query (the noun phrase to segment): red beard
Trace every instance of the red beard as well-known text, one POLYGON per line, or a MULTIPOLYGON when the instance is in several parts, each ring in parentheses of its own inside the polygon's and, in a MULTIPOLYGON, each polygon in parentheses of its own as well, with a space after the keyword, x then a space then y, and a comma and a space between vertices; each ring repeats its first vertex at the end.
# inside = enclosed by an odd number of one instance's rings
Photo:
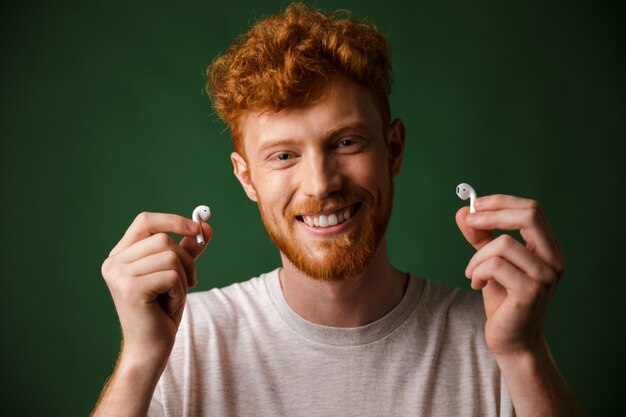
POLYGON ((287 230, 282 230, 265 211, 260 198, 258 202, 262 220, 270 236, 278 248, 296 268, 313 279, 324 281, 338 281, 348 279, 361 273, 372 258, 384 234, 390 218, 393 198, 393 182, 389 181, 388 193, 381 193, 377 202, 372 194, 364 190, 339 192, 323 200, 310 199, 301 203, 288 207, 286 214, 287 230), (303 213, 316 213, 327 207, 345 207, 360 202, 358 210, 352 214, 363 226, 338 235, 334 238, 319 239, 314 244, 317 250, 313 251, 296 239, 295 229, 296 216, 303 213))

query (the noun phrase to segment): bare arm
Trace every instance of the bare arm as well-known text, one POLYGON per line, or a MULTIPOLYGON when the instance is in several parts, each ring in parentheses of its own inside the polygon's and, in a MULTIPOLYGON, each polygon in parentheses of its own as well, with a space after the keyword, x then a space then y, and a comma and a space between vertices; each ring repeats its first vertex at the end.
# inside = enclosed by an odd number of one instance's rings
POLYGON ((157 362, 134 360, 130 358, 126 358, 121 354, 115 370, 104 388, 93 412, 91 417, 118 416, 146 416, 156 386, 167 360, 161 365, 157 362))
MULTIPOLYGON (((168 360, 183 313, 188 287, 196 285, 195 260, 207 245, 197 245, 195 237, 201 226, 181 216, 157 213, 143 213, 136 218, 102 266, 102 273, 113 298, 122 329, 123 343, 115 371, 104 388, 92 414, 95 417, 114 416, 137 417, 146 415, 156 386, 168 360), (168 231, 185 237, 179 244, 167 235, 168 231)), ((202 228, 206 241, 210 239, 213 230, 204 222, 202 228)))
POLYGON ((529 353, 509 357, 505 356, 495 356, 502 373, 513 401, 517 416, 531 416, 576 417, 585 415, 559 372, 546 344, 538 351, 533 354, 529 353))

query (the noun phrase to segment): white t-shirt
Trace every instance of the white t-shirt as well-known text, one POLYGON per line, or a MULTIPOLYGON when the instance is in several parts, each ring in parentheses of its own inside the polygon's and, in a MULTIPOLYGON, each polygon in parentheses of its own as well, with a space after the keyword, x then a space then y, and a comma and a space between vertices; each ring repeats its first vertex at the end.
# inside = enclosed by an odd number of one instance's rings
POLYGON ((410 277, 404 296, 398 305, 381 319, 361 327, 337 328, 318 325, 305 320, 292 310, 284 299, 278 277, 278 269, 256 278, 220 289, 190 294, 172 353, 156 389, 149 411, 150 416, 478 416, 514 416, 513 406, 495 359, 487 349, 484 338, 485 313, 480 294, 467 293, 414 276, 410 277))

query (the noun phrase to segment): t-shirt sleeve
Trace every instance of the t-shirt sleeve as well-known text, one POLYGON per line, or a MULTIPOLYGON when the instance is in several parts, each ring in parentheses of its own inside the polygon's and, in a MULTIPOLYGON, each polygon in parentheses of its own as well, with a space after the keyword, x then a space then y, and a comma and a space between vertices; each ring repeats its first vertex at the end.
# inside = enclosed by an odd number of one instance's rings
POLYGON ((516 415, 513 405, 512 400, 508 391, 506 383, 502 374, 500 376, 501 381, 500 382, 501 391, 500 398, 500 406, 499 415, 503 417, 515 417, 516 415))
POLYGON ((162 400, 162 393, 160 381, 157 385, 150 403, 147 416, 150 417, 165 417, 165 415, 162 400))

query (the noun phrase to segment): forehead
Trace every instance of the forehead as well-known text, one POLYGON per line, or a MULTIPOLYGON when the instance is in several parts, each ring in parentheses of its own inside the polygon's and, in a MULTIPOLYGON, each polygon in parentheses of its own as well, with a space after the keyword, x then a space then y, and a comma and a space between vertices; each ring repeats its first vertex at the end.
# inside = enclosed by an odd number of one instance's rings
POLYGON ((278 112, 249 112, 240 117, 240 126, 243 143, 246 154, 252 154, 262 147, 270 142, 287 140, 296 141, 308 141, 324 138, 328 132, 352 126, 364 128, 375 134, 382 134, 382 119, 373 94, 367 89, 345 78, 335 78, 329 82, 319 100, 308 107, 295 109, 285 109, 278 112))

